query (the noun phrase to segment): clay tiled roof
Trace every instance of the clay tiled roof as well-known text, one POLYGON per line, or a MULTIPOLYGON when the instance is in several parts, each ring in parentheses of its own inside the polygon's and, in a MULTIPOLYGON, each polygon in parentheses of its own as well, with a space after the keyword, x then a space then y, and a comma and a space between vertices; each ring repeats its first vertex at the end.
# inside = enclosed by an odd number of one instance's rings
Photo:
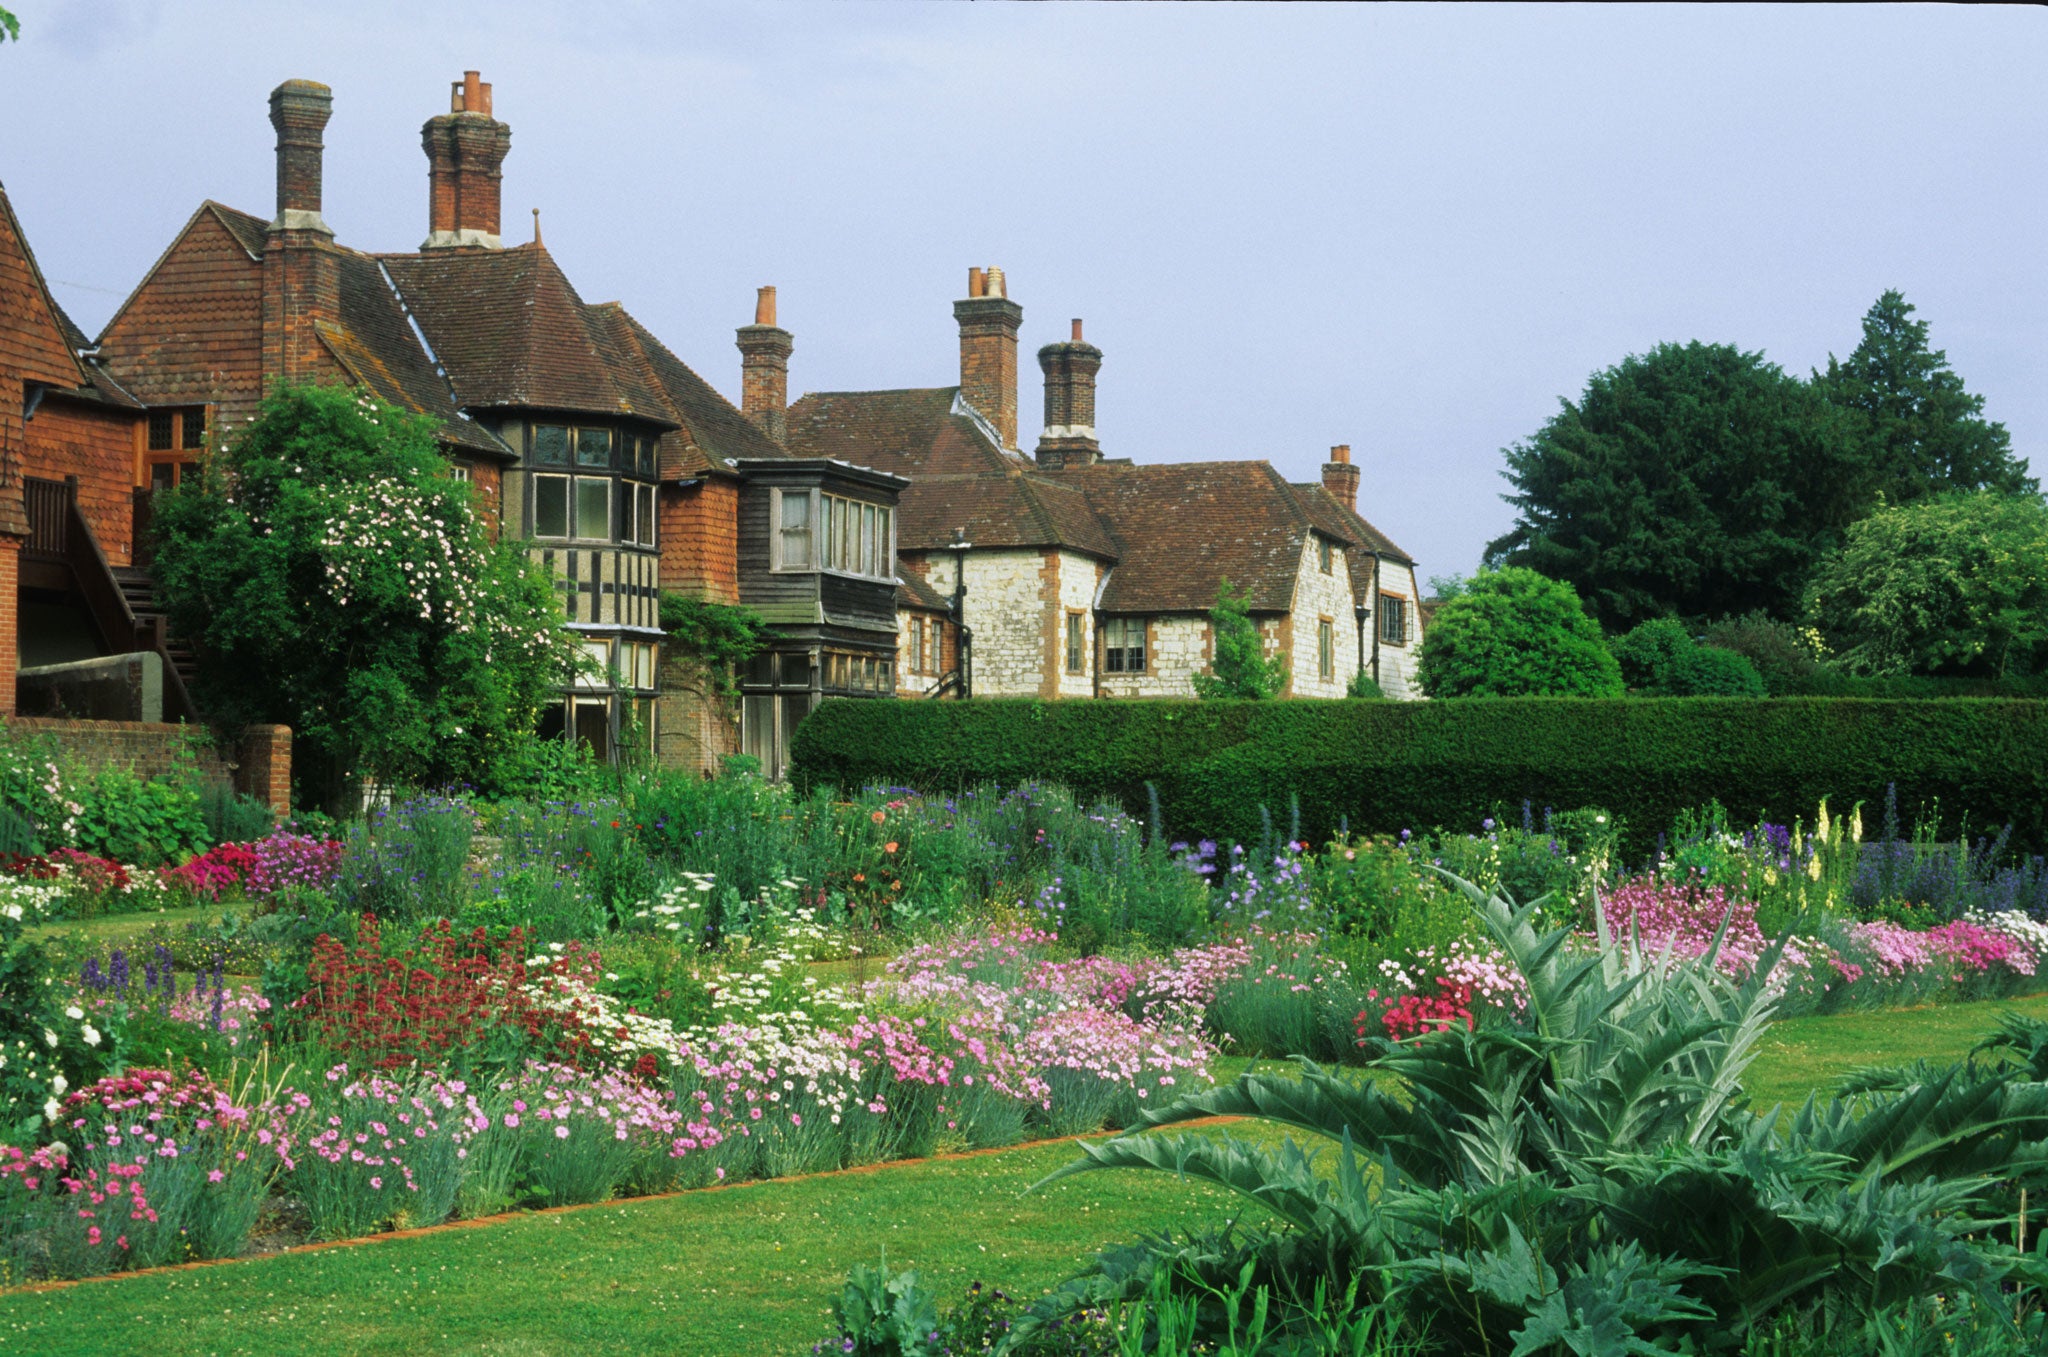
POLYGON ((1104 585, 1099 607, 1112 613, 1204 612, 1214 605, 1221 579, 1246 593, 1252 611, 1285 612, 1291 608, 1297 574, 1311 520, 1292 488, 1263 460, 1156 465, 1099 464, 1047 472, 1045 477, 1079 488, 1117 546, 1117 560, 1104 585))
POLYGON ((420 346, 376 258, 349 252, 339 255, 340 324, 317 324, 322 341, 355 381, 382 400, 435 419, 441 439, 464 448, 506 456, 511 452, 496 436, 462 416, 445 381, 420 346))
POLYGON ((953 541, 957 530, 978 547, 1053 547, 1070 549, 1112 560, 1118 555, 1117 547, 1076 489, 1041 477, 996 473, 914 478, 900 497, 897 527, 899 550, 912 551, 939 549, 953 541))
POLYGON ((911 608, 927 611, 950 613, 951 599, 937 591, 921 576, 909 571, 904 571, 898 576, 897 605, 899 609, 911 608))
POLYGON ((960 401, 958 387, 882 391, 809 393, 787 409, 787 445, 794 456, 832 458, 912 478, 1021 471, 1032 464, 1003 452, 984 424, 960 401))
POLYGON ((1318 528, 1341 541, 1349 542, 1377 555, 1412 565, 1413 558, 1366 519, 1341 503, 1319 483, 1304 483, 1291 486, 1304 509, 1318 528))
MULTIPOLYGON (((78 346, 67 339, 67 328, 74 330, 51 296, 4 188, 0 188, 0 368, 10 383, 32 381, 69 390, 81 385, 85 377, 75 353, 78 346)), ((19 388, 6 399, 20 401, 19 388)))
POLYGON ((211 212, 252 258, 260 259, 264 251, 268 233, 268 224, 264 219, 208 199, 202 206, 202 210, 211 212))
POLYGON ((531 244, 504 250, 456 250, 380 256, 464 408, 520 407, 617 416, 632 415, 668 423, 668 412, 646 383, 620 373, 616 341, 603 319, 585 305, 545 249, 531 244))
POLYGON ((748 458, 784 457, 784 450, 637 321, 614 303, 601 308, 615 328, 616 343, 645 373, 679 428, 662 439, 662 475, 671 477, 699 475, 709 471, 723 471, 725 462, 748 458))

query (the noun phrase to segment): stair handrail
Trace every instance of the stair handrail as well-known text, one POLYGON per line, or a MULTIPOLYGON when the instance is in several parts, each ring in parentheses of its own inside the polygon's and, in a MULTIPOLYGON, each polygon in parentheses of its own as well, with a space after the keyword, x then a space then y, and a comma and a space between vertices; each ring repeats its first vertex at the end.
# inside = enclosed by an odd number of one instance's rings
POLYGON ((124 647, 126 651, 151 650, 159 656, 164 674, 165 714, 198 725, 200 714, 167 649, 167 629, 159 619, 146 627, 136 616, 78 503, 78 476, 65 477, 67 512, 65 558, 89 611, 111 648, 124 647))

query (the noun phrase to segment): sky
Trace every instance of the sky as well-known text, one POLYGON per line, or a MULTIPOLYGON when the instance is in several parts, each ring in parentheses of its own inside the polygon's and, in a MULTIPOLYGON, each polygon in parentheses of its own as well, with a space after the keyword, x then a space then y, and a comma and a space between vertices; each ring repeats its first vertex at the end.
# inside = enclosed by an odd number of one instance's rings
POLYGON ((587 302, 619 300, 728 397, 740 393, 733 329, 751 321, 755 287, 778 286, 781 324, 796 336, 790 392, 954 385, 959 367, 952 308, 971 266, 1000 266, 1023 309, 1020 441, 1035 444, 1043 396, 1033 354, 1079 318, 1104 354, 1097 419, 1105 454, 1149 462, 1265 457, 1292 480, 1314 480, 1332 444, 1349 444, 1362 472, 1360 509, 1434 575, 1468 571, 1511 522, 1500 450, 1532 434, 1596 372, 1664 341, 1733 342, 1802 375, 1855 347, 1863 314, 1885 288, 1898 288, 2037 474, 2048 473, 2048 274, 2039 251, 2048 210, 2048 10, 2012 7, 1819 7, 528 3, 479 5, 12 0, 22 38, 0 47, 0 175, 60 302, 95 333, 204 198, 269 217, 276 205, 268 91, 290 77, 331 85, 323 206, 340 243, 371 250, 415 249, 428 230, 422 126, 466 68, 480 70, 513 137, 502 191, 507 242, 529 239, 535 207, 550 250, 587 302))

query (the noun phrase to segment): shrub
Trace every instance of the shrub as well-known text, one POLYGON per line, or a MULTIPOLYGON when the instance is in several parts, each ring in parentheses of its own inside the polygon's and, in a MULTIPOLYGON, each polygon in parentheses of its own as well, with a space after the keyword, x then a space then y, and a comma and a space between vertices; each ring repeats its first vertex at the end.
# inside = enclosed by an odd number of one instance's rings
POLYGON ((796 729, 795 776, 807 787, 913 786, 935 797, 988 781, 1057 780, 1084 797, 1114 797, 1126 806, 1142 806, 1152 785, 1177 836, 1255 843, 1262 833, 1258 809, 1301 805, 1301 839, 1325 843, 1341 831, 1382 833, 1476 824, 1504 804, 1627 807, 1631 818, 1619 851, 1638 862, 1654 849, 1656 831, 1686 809, 1718 798, 1741 823, 1789 822, 1828 796, 1838 805, 1878 804, 1892 782, 1908 806, 1938 801, 1944 815, 1987 826, 2014 825, 2011 846, 2032 853, 2048 847, 2048 703, 2029 701, 1882 702, 1807 698, 1769 701, 1698 698, 1649 703, 1543 699, 1410 703, 1203 703, 1163 700, 1086 703, 1009 699, 935 703, 826 701, 796 729))
POLYGON ((186 780, 161 779, 144 780, 121 768, 99 770, 79 792, 80 806, 72 836, 76 846, 117 861, 153 866, 177 862, 210 846, 197 790, 186 780))
POLYGON ((1796 626, 1757 610, 1738 617, 1726 618, 1706 626, 1700 639, 1703 646, 1729 651, 1748 659, 1771 695, 1783 695, 1797 690, 1795 686, 1823 673, 1810 635, 1796 626))
POLYGON ((1602 641, 1598 625, 1587 616, 1574 589, 1523 567, 1479 571, 1463 594, 1440 605, 1418 652, 1418 680, 1431 697, 1560 695, 1593 697, 1620 696, 1622 684, 1615 661, 1602 641))
POLYGON ((200 791, 200 813, 205 822, 208 838, 215 843, 243 843, 255 841, 269 834, 276 823, 277 817, 266 802, 241 794, 225 784, 207 784, 200 791))

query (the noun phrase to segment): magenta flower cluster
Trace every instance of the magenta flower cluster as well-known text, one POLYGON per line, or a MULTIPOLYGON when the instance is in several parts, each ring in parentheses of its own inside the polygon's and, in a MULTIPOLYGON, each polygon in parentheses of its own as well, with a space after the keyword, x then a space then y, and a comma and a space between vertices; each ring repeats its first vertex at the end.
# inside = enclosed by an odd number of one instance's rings
POLYGON ((340 840, 324 839, 281 829, 248 845, 255 858, 249 870, 246 888, 251 895, 270 895, 287 888, 328 889, 338 876, 344 845, 340 840))

